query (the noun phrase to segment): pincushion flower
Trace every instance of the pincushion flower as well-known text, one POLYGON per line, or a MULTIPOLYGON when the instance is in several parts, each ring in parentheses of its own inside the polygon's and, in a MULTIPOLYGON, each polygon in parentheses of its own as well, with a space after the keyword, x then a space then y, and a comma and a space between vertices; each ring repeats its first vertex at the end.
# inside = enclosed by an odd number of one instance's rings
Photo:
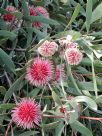
MULTIPOLYGON (((49 18, 49 14, 47 13, 46 9, 42 8, 44 7, 39 6, 37 7, 29 6, 29 10, 30 16, 37 16, 41 15, 45 17, 45 18, 49 18)), ((36 21, 32 23, 32 26, 39 29, 43 27, 43 23, 36 21)))
POLYGON ((62 80, 65 80, 65 76, 66 78, 64 68, 63 64, 61 68, 60 65, 57 65, 55 70, 54 77, 54 81, 59 82, 62 77, 62 80))
POLYGON ((54 53, 58 50, 58 46, 55 42, 51 42, 46 40, 38 49, 38 51, 42 56, 47 57, 54 55, 54 53))
POLYGON ((70 48, 66 50, 65 53, 65 57, 68 63, 68 64, 73 65, 78 65, 81 61, 83 56, 81 52, 76 48, 70 48))
MULTIPOLYGON (((29 6, 29 12, 30 16, 37 16, 37 14, 33 6, 29 6)), ((33 22, 32 25, 33 27, 38 28, 38 29, 42 27, 42 23, 38 22, 33 22)))
POLYGON ((37 6, 35 9, 36 13, 39 14, 43 15, 45 18, 49 18, 49 15, 46 9, 40 6, 37 6))
POLYGON ((30 129, 34 127, 34 124, 39 125, 39 123, 41 119, 41 111, 40 106, 37 102, 36 103, 34 99, 27 98, 23 98, 16 106, 12 111, 11 117, 12 115, 12 121, 19 126, 25 129, 30 129))
MULTIPOLYGON (((4 20, 5 21, 9 23, 10 22, 14 20, 14 16, 12 14, 8 13, 6 14, 5 14, 2 16, 4 20)), ((15 8, 12 6, 8 6, 5 10, 9 12, 15 12, 15 8)))
POLYGON ((44 60, 40 58, 35 58, 33 62, 33 63, 30 68, 27 68, 27 71, 26 78, 29 82, 31 85, 39 86, 43 86, 48 84, 48 83, 52 78, 53 72, 53 68, 52 63, 48 60, 44 60))

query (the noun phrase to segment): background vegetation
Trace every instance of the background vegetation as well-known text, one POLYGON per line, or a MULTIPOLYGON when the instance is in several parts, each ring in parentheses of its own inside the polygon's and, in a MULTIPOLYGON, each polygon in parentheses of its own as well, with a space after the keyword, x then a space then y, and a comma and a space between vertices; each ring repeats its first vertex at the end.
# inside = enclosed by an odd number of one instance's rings
MULTIPOLYGON (((71 104, 71 105, 75 111, 69 118, 64 118, 48 117, 44 117, 41 122, 40 127, 29 130, 24 130, 18 127, 14 124, 11 125, 8 131, 8 136, 31 136, 35 135, 50 136, 88 136, 102 136, 102 68, 102 27, 102 0, 0 0, 0 11, 1 15, 0 20, 0 136, 4 136, 4 135, 7 130, 9 123, 11 119, 11 110, 15 105, 15 96, 17 101, 25 97, 30 97, 35 98, 37 102, 41 101, 41 105, 43 114, 49 114, 54 115, 61 116, 64 114, 57 112, 58 108, 63 100, 64 98, 62 94, 64 88, 66 94, 71 95, 74 97, 73 101, 68 102, 64 101, 63 105, 65 106, 71 104), (83 58, 81 62, 78 66, 67 67, 69 72, 67 82, 56 84, 51 85, 53 92, 53 94, 48 87, 44 88, 45 89, 39 87, 31 86, 29 84, 25 79, 26 68, 32 59, 33 57, 37 56, 36 49, 40 46, 39 41, 43 38, 43 42, 47 39, 54 41, 68 35, 72 35, 74 41, 78 44, 80 49, 84 54, 83 58), (28 5, 41 6, 46 8, 49 13, 50 17, 49 19, 44 19, 46 18, 40 16, 34 17, 29 16, 28 9, 28 5), (13 22, 8 26, 4 20, 3 20, 2 16, 8 12, 4 9, 9 5, 16 7, 16 12, 11 13, 16 19, 18 23, 15 28, 13 22), (38 21, 44 23, 44 27, 40 30, 35 28, 31 25, 33 21, 38 21), (78 117, 77 104, 78 101, 80 103, 81 107, 80 115, 85 117, 94 117, 93 120, 78 117), (78 89, 82 94, 81 96, 78 92, 78 89)), ((56 64, 61 64, 61 60, 57 53, 51 58, 56 64)))

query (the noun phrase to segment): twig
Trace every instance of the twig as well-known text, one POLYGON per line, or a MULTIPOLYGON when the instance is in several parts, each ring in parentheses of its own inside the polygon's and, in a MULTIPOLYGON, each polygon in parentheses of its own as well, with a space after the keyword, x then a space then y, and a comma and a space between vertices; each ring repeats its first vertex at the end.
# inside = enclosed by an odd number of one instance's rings
POLYGON ((8 132, 12 123, 12 119, 8 125, 7 129, 4 136, 8 136, 8 132))
MULTIPOLYGON (((93 117, 83 116, 78 117, 84 119, 94 120, 101 121, 102 119, 102 118, 93 117)), ((43 117, 56 118, 66 118, 63 116, 50 115, 43 114, 43 117)), ((68 113, 68 114, 73 112, 75 111, 70 111, 66 113, 68 113)))
POLYGON ((27 50, 25 49, 21 49, 17 48, 13 49, 9 48, 4 49, 10 51, 12 51, 13 50, 19 52, 25 52, 27 50))

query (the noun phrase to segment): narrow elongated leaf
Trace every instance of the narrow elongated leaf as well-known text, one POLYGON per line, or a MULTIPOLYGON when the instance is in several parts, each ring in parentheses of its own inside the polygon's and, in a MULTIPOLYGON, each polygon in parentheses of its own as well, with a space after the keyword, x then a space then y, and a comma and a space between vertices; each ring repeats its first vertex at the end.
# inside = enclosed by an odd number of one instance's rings
POLYGON ((26 1, 27 0, 22 0, 21 3, 22 1, 22 5, 24 16, 27 17, 29 16, 29 12, 28 7, 26 1))
POLYGON ((21 18, 22 20, 23 14, 20 12, 15 12, 11 14, 16 17, 16 18, 20 20, 21 18))
POLYGON ((0 46, 4 46, 2 45, 9 39, 7 38, 3 38, 1 39, 0 40, 0 46))
POLYGON ((81 48, 84 48, 82 49, 86 51, 85 52, 90 59, 92 61, 93 61, 93 57, 92 56, 93 50, 90 46, 89 43, 82 39, 78 40, 77 42, 81 48))
POLYGON ((73 101, 76 101, 78 103, 79 102, 83 102, 87 103, 87 104, 91 109, 96 110, 97 110, 97 105, 95 101, 89 97, 85 96, 78 96, 74 98, 73 97, 73 101))
POLYGON ((2 30, 6 30, 7 28, 6 23, 1 17, 0 20, 0 29, 2 30))
POLYGON ((5 53, 7 52, 4 52, 0 47, 0 58, 4 64, 5 64, 8 69, 14 73, 15 73, 15 66, 13 62, 9 56, 9 55, 5 53))
POLYGON ((62 123, 60 122, 57 126, 55 130, 55 136, 61 136, 63 132, 64 128, 63 121, 62 123))
POLYGON ((57 121, 55 122, 54 122, 47 124, 43 124, 43 128, 46 129, 55 129, 55 127, 61 122, 57 121))
POLYGON ((16 105, 14 104, 9 103, 7 104, 0 104, 0 109, 7 110, 7 109, 11 109, 16 105))
POLYGON ((96 100, 95 99, 96 103, 102 103, 102 95, 98 96, 96 100))
POLYGON ((33 136, 39 133, 40 132, 34 131, 27 131, 23 133, 18 136, 33 136))
POLYGON ((97 98, 98 95, 97 85, 95 73, 94 64, 93 62, 94 62, 94 58, 93 53, 92 54, 92 59, 93 57, 92 61, 93 60, 92 62, 91 60, 92 66, 92 71, 93 83, 95 94, 97 98))
POLYGON ((78 111, 79 113, 78 108, 78 103, 74 102, 76 101, 71 101, 71 103, 70 103, 73 108, 73 110, 76 110, 70 114, 69 117, 69 121, 67 122, 71 123, 75 122, 78 118, 78 111))
POLYGON ((82 134, 84 135, 82 136, 93 136, 90 130, 83 125, 83 124, 78 121, 73 122, 75 123, 70 124, 72 128, 73 129, 74 129, 82 134))
POLYGON ((92 15, 91 23, 93 23, 93 22, 97 21, 97 20, 102 18, 102 3, 100 3, 93 12, 92 15))
POLYGON ((42 16, 38 16, 32 17, 34 16, 29 16, 26 18, 25 19, 31 22, 41 22, 46 24, 55 25, 59 25, 59 23, 58 22, 54 20, 49 18, 49 19, 42 16))
POLYGON ((3 96, 6 92, 6 88, 4 86, 0 86, 0 92, 3 96))
POLYGON ((90 27, 92 14, 92 0, 87 0, 86 9, 86 24, 87 32, 88 32, 90 27))
POLYGON ((72 16, 71 19, 68 24, 66 28, 65 27, 65 31, 68 27, 69 26, 73 23, 71 22, 75 22, 74 21, 78 15, 80 11, 80 4, 78 2, 77 6, 76 6, 72 16))
POLYGON ((18 0, 14 0, 15 5, 18 9, 18 0))
POLYGON ((21 83, 25 76, 25 75, 24 73, 21 77, 16 80, 6 93, 4 98, 4 102, 6 102, 12 95, 12 94, 18 90, 21 83))
POLYGON ((4 30, 0 30, 0 36, 11 39, 12 40, 14 40, 15 39, 17 35, 15 33, 8 31, 4 30))
POLYGON ((58 95, 53 91, 52 92, 52 96, 54 100, 58 105, 62 105, 62 103, 58 95))
POLYGON ((39 30, 35 28, 32 28, 32 29, 36 34, 38 36, 42 39, 42 38, 46 38, 45 37, 44 33, 39 30))

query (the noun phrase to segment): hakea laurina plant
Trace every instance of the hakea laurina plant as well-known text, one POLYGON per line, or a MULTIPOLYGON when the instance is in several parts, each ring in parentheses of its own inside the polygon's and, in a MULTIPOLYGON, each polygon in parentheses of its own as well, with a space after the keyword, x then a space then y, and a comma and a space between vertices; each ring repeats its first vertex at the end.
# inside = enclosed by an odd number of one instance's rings
MULTIPOLYGON (((65 58, 63 58, 64 62, 63 64, 59 65, 54 62, 51 60, 50 59, 54 56, 52 55, 56 55, 56 51, 58 53, 59 48, 63 46, 58 46, 58 43, 57 43, 53 41, 47 41, 47 40, 40 45, 40 47, 38 47, 37 52, 39 52, 39 56, 34 58, 32 62, 31 66, 28 66, 26 72, 26 79, 30 84, 31 85, 37 87, 41 87, 48 86, 48 87, 52 93, 52 90, 50 86, 50 82, 52 86, 53 83, 60 83, 60 81, 64 81, 66 80, 65 69, 65 65, 67 60, 68 64, 72 65, 76 65, 80 63, 82 59, 82 54, 79 49, 75 46, 73 46, 74 42, 72 40, 71 36, 67 36, 67 38, 66 38, 68 42, 66 47, 63 47, 64 49, 64 54, 65 58), (70 47, 68 47, 69 45, 70 47), (54 65, 55 63, 55 67, 54 65), (70 45, 71 43, 71 46, 70 45), (65 60, 66 58, 66 61, 65 60)), ((23 98, 20 102, 16 104, 16 107, 14 107, 11 113, 12 121, 13 122, 18 126, 19 126, 25 129, 30 129, 37 125, 38 127, 42 117, 44 116, 42 112, 41 113, 41 108, 39 104, 33 99, 27 98, 23 98)), ((74 112, 75 112, 73 108, 68 110, 63 106, 59 108, 59 112, 66 116, 67 115, 70 119, 70 114, 74 112)), ((81 104, 77 104, 78 106, 78 114, 80 115, 81 110, 80 105, 81 104)), ((72 100, 73 99, 72 95, 71 98, 69 95, 68 100, 72 100)), ((30 7, 30 11, 33 15, 32 7, 30 7)), ((54 117, 49 115, 48 115, 48 117, 54 117)), ((55 117, 57 117, 56 115, 55 117)))

